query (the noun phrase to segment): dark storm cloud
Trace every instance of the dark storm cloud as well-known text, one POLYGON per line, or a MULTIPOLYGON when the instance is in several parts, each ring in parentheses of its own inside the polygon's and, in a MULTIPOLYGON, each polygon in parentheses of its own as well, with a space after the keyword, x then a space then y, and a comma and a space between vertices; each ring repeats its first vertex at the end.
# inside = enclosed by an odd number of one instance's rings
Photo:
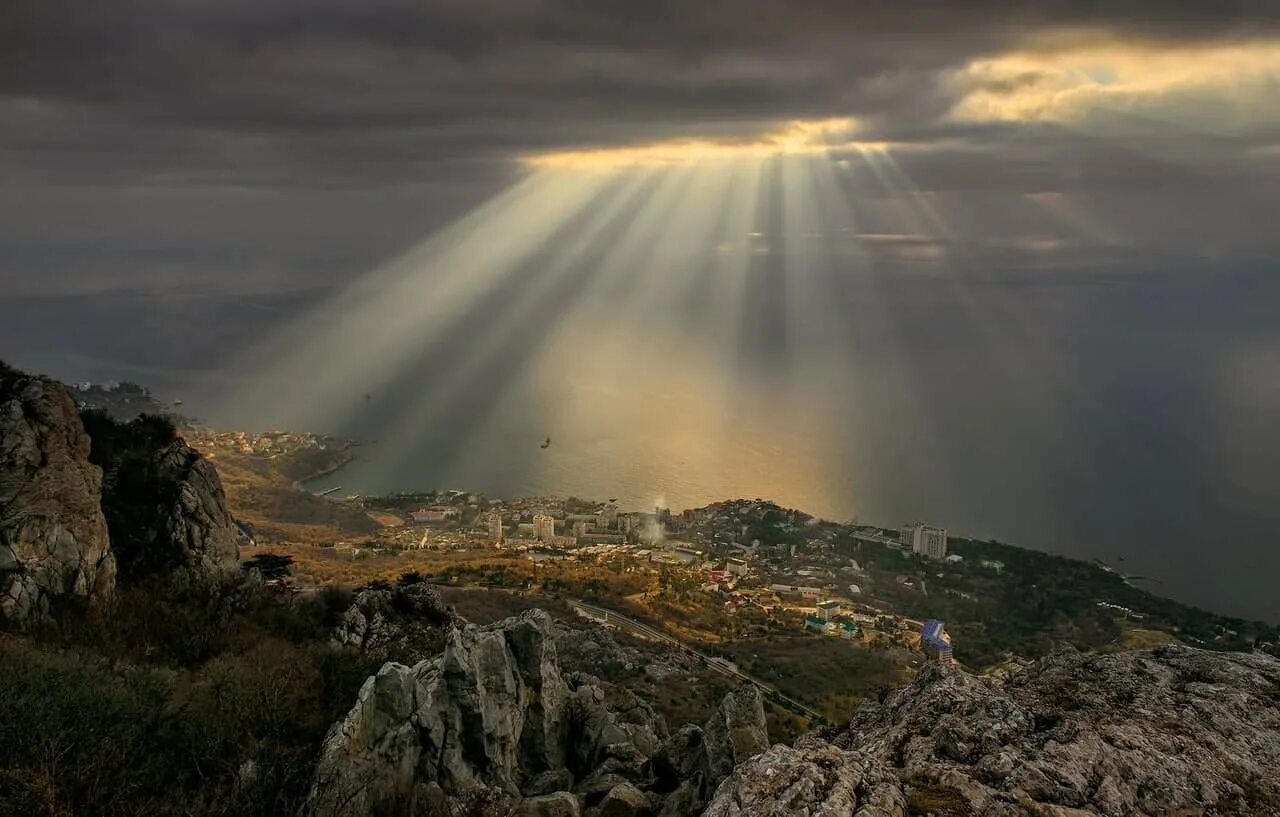
POLYGON ((1280 161, 1280 133, 1260 126, 1228 135, 1131 121, 1146 114, 1134 107, 1090 118, 1087 130, 1048 123, 961 120, 949 115, 965 93, 1013 97, 1053 81, 1042 69, 962 76, 971 61, 1029 47, 1047 52, 1074 30, 1104 32, 1115 41, 1179 45, 1274 40, 1280 35, 1280 4, 1149 0, 1126 2, 873 2, 845 0, 598 0, 114 0, 110 3, 11 0, 0 8, 0 164, 7 182, 0 194, 0 289, 58 286, 59 275, 88 290, 110 285, 135 266, 149 283, 184 268, 208 279, 211 266, 240 283, 273 264, 299 279, 354 274, 421 237, 423 231, 500 189, 520 170, 513 159, 533 153, 678 138, 751 139, 787 120, 857 117, 861 139, 893 141, 900 166, 922 191, 1019 195, 1051 191, 1092 195, 1176 188, 1178 201, 1226 195, 1264 207, 1280 161))
POLYGON ((169 172, 255 184, 281 175, 356 184, 411 177, 437 162, 501 159, 548 148, 650 140, 695 132, 701 135, 751 134, 781 119, 857 115, 889 131, 932 124, 951 107, 953 89, 939 87, 938 72, 979 54, 995 52, 1038 32, 1070 27, 1103 28, 1131 36, 1179 41, 1261 36, 1273 30, 1280 13, 1247 2, 1028 3, 1015 8, 996 2, 857 3, 846 0, 702 0, 698 2, 537 2, 533 0, 265 0, 125 0, 102 5, 54 0, 20 0, 7 6, 0 32, 0 101, 8 160, 38 174, 60 168, 78 178, 169 172))

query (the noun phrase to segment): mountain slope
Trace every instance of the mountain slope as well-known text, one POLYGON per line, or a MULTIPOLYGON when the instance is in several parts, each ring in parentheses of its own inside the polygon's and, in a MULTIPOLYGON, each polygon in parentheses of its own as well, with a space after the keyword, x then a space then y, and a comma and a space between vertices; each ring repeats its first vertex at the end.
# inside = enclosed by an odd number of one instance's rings
POLYGON ((1280 787, 1273 774, 1280 762, 1280 661, 1265 655, 1215 653, 1180 647, 1163 647, 1153 651, 1099 655, 1064 653, 1046 658, 1005 682, 932 666, 913 683, 859 710, 845 728, 800 739, 795 748, 778 747, 742 766, 721 786, 706 813, 710 816, 855 813, 864 817, 914 814, 1073 817, 1081 815, 1255 815, 1280 813, 1280 787))

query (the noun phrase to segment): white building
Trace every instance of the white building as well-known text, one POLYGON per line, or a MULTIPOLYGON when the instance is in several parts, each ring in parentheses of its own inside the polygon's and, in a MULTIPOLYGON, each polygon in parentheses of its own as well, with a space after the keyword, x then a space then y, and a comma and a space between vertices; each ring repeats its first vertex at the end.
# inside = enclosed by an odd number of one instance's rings
POLYGON ((822 602, 817 605, 817 617, 829 622, 837 618, 841 613, 841 606, 839 602, 834 600, 822 602))
POLYGON ((904 525, 900 530, 900 541, 904 547, 910 547, 913 553, 926 556, 931 559, 942 560, 947 557, 947 532, 945 528, 938 528, 929 526, 921 522, 904 525))
POLYGON ((540 513, 534 515, 533 520, 534 534, 535 538, 541 539, 545 542, 550 542, 555 536, 555 519, 549 515, 540 513))
POLYGON ((748 567, 745 560, 738 558, 729 558, 726 563, 726 570, 731 574, 738 577, 746 576, 748 571, 748 567))
POLYGON ((503 534, 502 517, 499 512, 494 511, 489 514, 488 527, 489 537, 495 545, 501 545, 503 541, 503 534))

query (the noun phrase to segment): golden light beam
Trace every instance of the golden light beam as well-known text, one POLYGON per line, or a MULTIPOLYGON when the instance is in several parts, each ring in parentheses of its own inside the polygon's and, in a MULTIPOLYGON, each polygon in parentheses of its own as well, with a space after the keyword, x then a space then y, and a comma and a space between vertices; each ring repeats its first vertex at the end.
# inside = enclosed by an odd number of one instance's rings
MULTIPOLYGON (((434 374, 422 395, 402 411, 400 418, 385 435, 388 439, 413 441, 424 427, 429 427, 462 392, 467 380, 492 365, 509 348, 514 328, 527 326, 546 305, 548 298, 579 264, 592 263, 599 250, 597 245, 606 230, 636 205, 636 195, 652 177, 652 170, 635 170, 620 174, 594 205, 586 221, 546 260, 535 260, 520 273, 529 278, 529 283, 520 300, 506 307, 497 319, 478 322, 460 355, 451 360, 450 368, 434 374)), ((526 354, 533 350, 521 349, 526 354)))
POLYGON ((299 428, 327 428, 351 414, 363 401, 363 394, 377 390, 399 374, 404 364, 432 342, 445 325, 503 279, 518 262, 595 196, 607 179, 581 173, 567 179, 553 173, 537 173, 513 190, 385 267, 368 274, 339 295, 251 351, 239 364, 247 373, 243 387, 229 397, 236 404, 255 407, 256 416, 277 417, 299 428))
POLYGON ((817 120, 795 120, 783 123, 774 129, 750 138, 717 140, 692 138, 665 140, 642 145, 594 148, 533 154, 523 159, 527 165, 538 168, 608 171, 637 166, 673 166, 704 165, 718 161, 752 159, 758 160, 773 156, 824 152, 831 143, 847 144, 857 129, 857 122, 850 117, 817 120))

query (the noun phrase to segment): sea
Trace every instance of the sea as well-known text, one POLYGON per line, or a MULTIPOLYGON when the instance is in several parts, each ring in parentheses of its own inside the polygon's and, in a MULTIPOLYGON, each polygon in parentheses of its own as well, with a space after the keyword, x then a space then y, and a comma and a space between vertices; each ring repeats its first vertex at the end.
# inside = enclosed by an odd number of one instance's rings
POLYGON ((1266 270, 1010 273, 950 277, 898 271, 797 288, 764 267, 730 288, 689 286, 635 310, 622 309, 628 294, 610 289, 579 298, 573 278, 552 292, 530 292, 513 282, 484 303, 482 311, 386 369, 372 387, 356 375, 365 367, 358 333, 332 344, 331 358, 299 370, 272 371, 271 360, 255 359, 262 339, 330 302, 332 286, 257 293, 144 289, 0 298, 0 353, 8 362, 67 380, 137 380, 207 425, 261 429, 295 421, 360 442, 354 463, 311 488, 342 487, 341 494, 452 487, 502 496, 553 495, 613 499, 630 509, 691 507, 733 497, 761 497, 834 520, 893 526, 918 519, 949 531, 1106 563, 1153 592, 1221 612, 1280 622, 1280 280, 1266 270), (278 411, 321 387, 340 389, 349 377, 349 392, 331 412, 278 411), (241 403, 235 398, 255 364, 255 378, 269 372, 276 392, 241 403))

